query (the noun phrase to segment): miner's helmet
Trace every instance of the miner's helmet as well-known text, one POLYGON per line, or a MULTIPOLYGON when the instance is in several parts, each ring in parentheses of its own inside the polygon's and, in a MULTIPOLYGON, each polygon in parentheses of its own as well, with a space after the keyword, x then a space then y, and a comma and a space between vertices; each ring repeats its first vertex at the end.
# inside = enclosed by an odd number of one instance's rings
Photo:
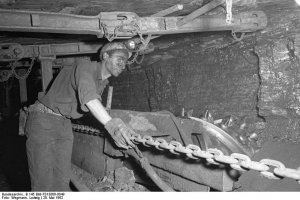
POLYGON ((129 49, 128 47, 125 43, 121 42, 111 42, 106 44, 101 48, 100 55, 100 59, 103 59, 103 55, 106 51, 109 55, 110 52, 117 51, 119 50, 120 51, 126 52, 128 54, 128 58, 130 58, 132 54, 130 47, 129 49))

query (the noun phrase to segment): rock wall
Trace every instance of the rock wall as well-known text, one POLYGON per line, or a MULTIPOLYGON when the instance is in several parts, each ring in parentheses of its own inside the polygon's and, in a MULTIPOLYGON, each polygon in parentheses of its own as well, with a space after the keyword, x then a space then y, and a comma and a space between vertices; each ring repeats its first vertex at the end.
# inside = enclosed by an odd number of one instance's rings
MULTIPOLYGON (((258 57, 253 51, 254 46, 256 39, 254 35, 251 35, 246 38, 247 42, 240 43, 236 42, 226 34, 222 34, 222 41, 212 39, 209 43, 203 44, 203 38, 208 39, 202 34, 191 34, 187 36, 182 35, 178 36, 172 40, 173 46, 166 49, 161 49, 148 56, 145 60, 145 65, 133 72, 128 72, 112 82, 118 88, 122 86, 122 91, 115 91, 113 105, 116 108, 128 108, 143 111, 168 110, 178 115, 181 113, 182 107, 186 110, 193 110, 193 116, 199 116, 209 109, 219 117, 223 117, 229 114, 234 114, 239 116, 252 115, 256 115, 256 105, 257 93, 259 85, 258 68, 258 57), (218 45, 221 41, 225 47, 222 48, 218 45)), ((162 38, 158 43, 166 42, 169 38, 162 38)))
POLYGON ((163 37, 154 41, 155 51, 147 55, 142 65, 135 66, 133 71, 126 73, 111 83, 117 87, 122 86, 122 90, 115 90, 113 108, 129 109, 143 111, 168 110, 180 116, 182 108, 193 111, 193 116, 200 116, 207 109, 211 110, 216 118, 223 117, 230 114, 251 118, 253 122, 262 121, 266 122, 263 134, 264 139, 299 141, 300 90, 299 59, 299 49, 300 17, 299 8, 293 0, 287 1, 256 1, 256 10, 262 10, 268 15, 268 27, 264 30, 259 32, 246 34, 242 42, 235 42, 229 33, 200 33, 163 37))

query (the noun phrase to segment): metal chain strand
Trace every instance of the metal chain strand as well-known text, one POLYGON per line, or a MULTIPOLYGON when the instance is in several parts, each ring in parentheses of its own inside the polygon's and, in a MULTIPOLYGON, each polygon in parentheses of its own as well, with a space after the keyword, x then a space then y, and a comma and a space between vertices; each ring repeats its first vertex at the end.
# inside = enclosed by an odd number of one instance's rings
POLYGON ((237 153, 234 153, 230 155, 232 158, 233 156, 233 158, 238 160, 238 163, 232 164, 230 164, 231 168, 232 168, 236 170, 244 172, 249 170, 243 168, 241 164, 243 162, 247 162, 251 161, 250 157, 249 157, 246 155, 241 154, 237 153))
POLYGON ((276 168, 275 167, 274 172, 275 174, 281 177, 287 177, 293 179, 300 180, 300 168, 296 169, 298 170, 287 168, 284 169, 276 168))
POLYGON ((11 70, 10 71, 6 70, 6 71, 4 70, 0 72, 1 73, 3 74, 0 74, 0 82, 4 82, 8 81, 13 74, 11 70), (7 71, 8 71, 7 74, 5 74, 6 72, 7 71))
MULTIPOLYGON (((285 170, 286 169, 283 163, 280 162, 275 160, 267 159, 263 159, 259 162, 266 165, 269 166, 267 167, 271 166, 275 167, 275 169, 285 170)), ((271 179, 275 179, 276 180, 281 179, 280 177, 276 176, 277 175, 273 172, 267 171, 261 171, 260 174, 267 178, 271 179)))
POLYGON ((156 149, 161 151, 165 151, 163 150, 165 149, 161 148, 161 144, 162 146, 167 145, 167 144, 166 140, 165 140, 161 138, 157 138, 156 140, 158 143, 159 144, 155 146, 156 149))
POLYGON ((296 169, 285 168, 284 164, 278 161, 269 159, 264 159, 259 162, 255 161, 252 161, 250 157, 246 155, 237 153, 232 153, 230 156, 222 154, 224 153, 218 149, 209 149, 206 151, 201 150, 200 146, 190 144, 185 147, 180 143, 176 141, 167 142, 167 141, 161 138, 154 139, 153 137, 149 136, 135 136, 132 140, 136 143, 137 140, 139 144, 142 144, 147 147, 152 146, 161 151, 163 150, 167 150, 176 155, 181 154, 185 155, 189 158, 194 159, 204 159, 208 162, 215 165, 223 164, 227 165, 236 170, 243 172, 251 170, 259 171, 264 177, 272 179, 290 178, 296 180, 300 185, 300 167, 296 169), (271 166, 275 167, 274 168, 273 172, 269 171, 271 166), (146 143, 146 145, 143 144, 146 143))
POLYGON ((236 32, 232 31, 231 34, 235 41, 238 42, 242 41, 245 35, 244 31, 243 33, 241 33, 240 37, 238 37, 236 36, 236 32))
POLYGON ((191 152, 192 153, 187 153, 186 156, 192 159, 198 159, 198 157, 193 156, 193 153, 201 150, 200 147, 199 147, 195 145, 190 144, 188 145, 187 145, 186 149, 190 150, 191 152))
POLYGON ((215 159, 213 159, 217 156, 220 156, 221 152, 220 154, 221 151, 217 149, 213 149, 209 148, 211 149, 206 150, 214 156, 211 158, 206 159, 207 162, 211 164, 218 165, 220 165, 220 163, 215 161, 215 159))
POLYGON ((103 23, 100 23, 100 27, 102 27, 105 39, 106 37, 109 42, 110 42, 116 38, 118 33, 116 33, 116 29, 117 27, 115 28, 114 33, 115 34, 109 34, 108 32, 107 25, 103 23))
POLYGON ((34 64, 35 59, 33 58, 31 58, 31 62, 29 67, 25 74, 21 76, 17 73, 16 69, 18 60, 14 61, 15 62, 11 62, 7 65, 12 69, 7 73, 6 77, 2 78, 0 76, 0 82, 5 82, 9 80, 9 78, 13 76, 17 78, 18 79, 26 79, 28 77, 32 70, 32 68, 34 64))
POLYGON ((133 64, 137 59, 137 58, 139 54, 138 50, 137 53, 136 51, 132 57, 132 59, 128 60, 127 63, 129 65, 133 64))
POLYGON ((31 62, 29 67, 26 73, 22 76, 21 76, 17 73, 15 69, 16 67, 16 62, 15 62, 13 67, 12 70, 12 71, 14 75, 17 79, 26 79, 28 77, 32 70, 32 68, 34 64, 35 59, 33 58, 31 58, 31 62))
POLYGON ((142 63, 144 59, 144 54, 140 55, 142 56, 140 60, 138 61, 137 59, 140 54, 140 51, 146 49, 152 37, 152 35, 151 34, 147 35, 147 37, 145 40, 143 37, 142 33, 141 33, 139 25, 136 23, 135 23, 132 25, 136 28, 133 31, 133 33, 138 35, 140 38, 142 45, 137 49, 136 50, 136 51, 132 59, 128 61, 127 62, 128 65, 130 65, 134 63, 138 64, 138 65, 142 63))
MULTIPOLYGON (((127 65, 130 65, 134 63, 140 64, 143 62, 144 58, 144 54, 142 54, 142 56, 140 60, 139 61, 137 60, 140 51, 146 48, 149 43, 151 39, 152 35, 149 34, 146 39, 144 39, 139 26, 137 23, 132 23, 131 25, 135 28, 131 31, 133 34, 137 34, 140 38, 142 45, 141 47, 137 49, 135 53, 131 59, 127 61, 127 65)), ((122 27, 125 26, 127 25, 125 24, 117 26, 114 28, 114 32, 113 34, 109 34, 108 32, 107 25, 103 23, 99 23, 102 28, 104 33, 104 37, 110 42, 115 39, 118 39, 118 36, 122 27)))
POLYGON ((232 0, 226 0, 226 22, 227 24, 231 24, 232 20, 232 0))
MULTIPOLYGON (((158 150, 162 151, 166 150, 170 151, 173 155, 185 155, 189 158, 194 159, 203 159, 210 163, 215 165, 224 164, 229 166, 234 169, 242 172, 250 170, 254 170, 259 172, 265 177, 271 179, 275 179, 290 178, 296 180, 300 185, 300 167, 297 169, 286 168, 284 164, 278 161, 270 159, 263 159, 259 162, 255 161, 252 161, 250 157, 246 155, 237 153, 233 153, 230 155, 224 155, 224 153, 218 149, 208 149, 207 151, 201 150, 200 146, 190 144, 185 147, 180 142, 174 141, 168 142, 161 138, 155 138, 148 136, 135 135, 130 138, 135 144, 141 144, 147 147, 154 147, 158 150), (273 172, 269 171, 270 167, 274 167, 273 172)), ((75 126, 73 124, 73 129, 82 131, 86 129, 90 132, 95 131, 100 131, 95 129, 91 129, 86 126, 79 125, 75 126)))

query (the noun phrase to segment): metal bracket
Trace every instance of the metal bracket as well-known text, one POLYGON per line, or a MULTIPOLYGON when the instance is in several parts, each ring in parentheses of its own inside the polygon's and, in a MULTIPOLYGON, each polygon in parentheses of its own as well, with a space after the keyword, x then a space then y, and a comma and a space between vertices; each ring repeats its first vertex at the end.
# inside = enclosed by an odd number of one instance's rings
POLYGON ((16 43, 4 43, 0 44, 0 61, 8 62, 11 61, 15 61, 23 58, 24 54, 24 50, 22 46, 20 44, 16 43))
POLYGON ((56 59, 56 55, 52 52, 51 45, 40 45, 38 46, 39 52, 39 60, 54 60, 56 59))

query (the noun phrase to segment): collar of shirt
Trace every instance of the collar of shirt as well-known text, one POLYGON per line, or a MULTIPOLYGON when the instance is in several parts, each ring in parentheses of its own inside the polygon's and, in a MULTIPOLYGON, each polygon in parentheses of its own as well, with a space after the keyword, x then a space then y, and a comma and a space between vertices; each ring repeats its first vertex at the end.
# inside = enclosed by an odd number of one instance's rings
POLYGON ((103 66, 101 62, 97 62, 98 67, 97 65, 98 73, 98 79, 103 80, 107 79, 112 75, 110 74, 104 73, 103 70, 103 66))

